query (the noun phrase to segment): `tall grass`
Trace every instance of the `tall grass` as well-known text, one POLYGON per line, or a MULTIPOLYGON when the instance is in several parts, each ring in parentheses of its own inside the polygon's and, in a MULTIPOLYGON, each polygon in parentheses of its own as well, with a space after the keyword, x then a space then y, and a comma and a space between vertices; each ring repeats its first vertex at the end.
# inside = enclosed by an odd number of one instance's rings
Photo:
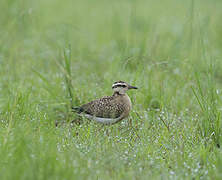
POLYGON ((214 86, 216 86, 213 78, 212 77, 213 73, 213 69, 211 69, 208 75, 208 79, 206 83, 207 83, 207 90, 204 92, 203 88, 199 79, 198 75, 196 75, 197 84, 196 91, 193 87, 193 91, 201 109, 202 117, 200 120, 199 125, 200 136, 202 137, 205 142, 206 145, 210 143, 211 140, 213 140, 215 144, 218 148, 220 148, 221 136, 221 127, 222 129, 221 122, 221 117, 219 107, 220 103, 220 99, 218 95, 219 90, 214 86))
POLYGON ((1 0, 0 5, 0 154, 0 179, 159 179, 222 179, 221 168, 222 163, 221 154, 221 97, 222 39, 221 13, 222 3, 218 1, 165 1, 161 2, 148 0, 125 1, 74 1, 70 0, 63 2, 57 0, 51 1, 15 1, 1 0), (104 126, 84 119, 79 123, 70 123, 79 120, 78 116, 71 112, 71 106, 77 106, 93 99, 112 94, 111 84, 117 80, 123 80, 139 87, 137 92, 133 91, 128 93, 132 101, 133 109, 129 118, 112 126, 104 126))

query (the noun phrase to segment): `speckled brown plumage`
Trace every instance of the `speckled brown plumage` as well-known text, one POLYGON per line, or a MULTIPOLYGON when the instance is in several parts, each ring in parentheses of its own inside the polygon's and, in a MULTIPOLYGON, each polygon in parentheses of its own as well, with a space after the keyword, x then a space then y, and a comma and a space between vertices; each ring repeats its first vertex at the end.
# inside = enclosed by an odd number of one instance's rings
POLYGON ((111 96, 107 96, 100 99, 97 99, 81 106, 80 109, 83 112, 93 116, 105 118, 117 118, 121 116, 124 112, 128 115, 129 112, 131 108, 131 103, 127 94, 121 95, 117 93, 115 93, 111 96))
POLYGON ((112 86, 114 93, 112 96, 107 96, 100 99, 97 99, 81 106, 73 108, 74 111, 82 115, 86 114, 86 117, 95 120, 95 121, 107 124, 117 122, 127 117, 128 116, 131 109, 131 101, 129 97, 126 93, 127 90, 132 89, 137 89, 137 88, 126 83, 122 81, 116 81, 112 86))

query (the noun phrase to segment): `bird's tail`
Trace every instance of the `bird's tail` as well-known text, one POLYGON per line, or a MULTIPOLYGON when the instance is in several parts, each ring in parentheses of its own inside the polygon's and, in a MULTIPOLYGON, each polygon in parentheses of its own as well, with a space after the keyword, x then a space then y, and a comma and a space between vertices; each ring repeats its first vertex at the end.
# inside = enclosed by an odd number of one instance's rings
POLYGON ((84 112, 82 111, 84 110, 80 107, 72 107, 72 111, 78 113, 84 112))

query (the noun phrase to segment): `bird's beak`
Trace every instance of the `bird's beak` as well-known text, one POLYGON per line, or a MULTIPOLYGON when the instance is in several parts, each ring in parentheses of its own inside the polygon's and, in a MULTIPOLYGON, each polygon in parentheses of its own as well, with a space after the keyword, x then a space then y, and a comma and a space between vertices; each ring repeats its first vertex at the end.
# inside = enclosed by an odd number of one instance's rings
POLYGON ((138 89, 138 88, 134 86, 128 85, 128 89, 138 89))

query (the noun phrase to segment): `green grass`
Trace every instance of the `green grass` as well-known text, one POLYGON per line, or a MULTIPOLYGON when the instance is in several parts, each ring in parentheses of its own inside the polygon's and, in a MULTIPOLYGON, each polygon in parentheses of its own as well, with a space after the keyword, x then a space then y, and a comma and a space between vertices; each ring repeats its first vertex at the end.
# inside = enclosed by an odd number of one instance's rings
POLYGON ((221 118, 222 102, 222 27, 221 23, 222 13, 222 2, 218 0, 190 0, 186 1, 168 0, 164 1, 138 0, 106 1, 98 0, 68 1, 0 0, 0 164, 0 179, 54 179, 158 179, 222 179, 222 122, 221 118), (138 91, 132 91, 128 93, 132 100, 133 106, 129 119, 111 126, 104 126, 85 120, 80 124, 71 125, 70 121, 79 120, 77 116, 71 112, 70 106, 77 106, 99 97, 112 94, 111 85, 115 80, 123 80, 139 87, 138 91), (56 128, 55 123, 59 124, 56 128))

